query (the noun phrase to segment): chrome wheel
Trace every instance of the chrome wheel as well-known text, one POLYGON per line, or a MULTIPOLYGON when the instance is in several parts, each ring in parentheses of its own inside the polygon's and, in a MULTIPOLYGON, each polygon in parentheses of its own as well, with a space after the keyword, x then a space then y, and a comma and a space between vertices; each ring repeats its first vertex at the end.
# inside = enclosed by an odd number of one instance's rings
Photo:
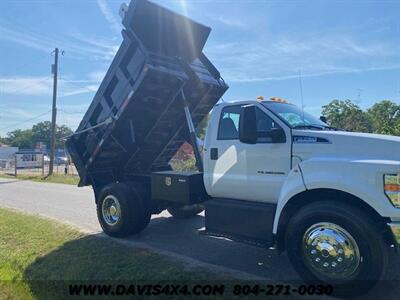
POLYGON ((121 217, 121 210, 120 205, 118 200, 115 196, 111 195, 107 195, 102 204, 102 215, 104 220, 109 226, 113 226, 118 223, 121 217))
POLYGON ((324 277, 330 279, 340 279, 342 280, 351 278, 358 268, 361 260, 361 258, 358 246, 352 235, 340 226, 332 223, 318 223, 311 226, 305 233, 303 237, 303 254, 306 263, 312 272, 319 277, 324 277))

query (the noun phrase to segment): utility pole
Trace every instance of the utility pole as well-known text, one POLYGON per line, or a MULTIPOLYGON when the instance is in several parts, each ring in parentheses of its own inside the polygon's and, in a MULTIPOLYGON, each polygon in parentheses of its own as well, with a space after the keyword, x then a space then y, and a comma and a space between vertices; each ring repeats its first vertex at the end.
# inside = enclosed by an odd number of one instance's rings
POLYGON ((55 151, 55 147, 56 123, 57 108, 56 107, 57 93, 57 89, 58 67, 58 59, 59 49, 55 47, 55 61, 53 65, 52 64, 53 84, 53 94, 52 113, 51 134, 50 156, 49 167, 49 172, 47 176, 47 177, 53 174, 54 162, 55 151))

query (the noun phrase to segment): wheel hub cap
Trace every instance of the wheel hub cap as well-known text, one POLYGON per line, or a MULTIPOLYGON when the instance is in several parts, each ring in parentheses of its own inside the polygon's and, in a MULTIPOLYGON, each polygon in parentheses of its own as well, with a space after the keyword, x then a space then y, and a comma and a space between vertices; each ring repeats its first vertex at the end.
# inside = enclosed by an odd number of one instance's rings
POLYGON ((117 214, 117 210, 115 206, 111 206, 110 208, 110 212, 112 216, 115 216, 117 214))
POLYGON ((351 234, 338 225, 331 223, 320 223, 312 225, 305 233, 303 240, 303 253, 306 263, 313 273, 319 276, 327 277, 329 279, 346 279, 352 276, 358 268, 360 261, 360 255, 358 246, 351 234))
POLYGON ((121 215, 121 210, 120 205, 118 200, 115 196, 111 195, 108 195, 104 200, 102 206, 102 213, 104 221, 110 226, 115 226, 113 225, 117 224, 120 219, 121 215))

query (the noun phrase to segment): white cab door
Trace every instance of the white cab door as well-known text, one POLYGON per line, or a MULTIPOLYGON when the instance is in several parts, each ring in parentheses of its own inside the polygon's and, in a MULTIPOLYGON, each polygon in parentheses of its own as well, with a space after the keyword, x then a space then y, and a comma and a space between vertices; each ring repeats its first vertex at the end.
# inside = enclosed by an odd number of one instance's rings
POLYGON ((261 108, 257 107, 257 120, 259 137, 257 144, 246 144, 239 141, 239 124, 241 105, 230 105, 222 108, 218 118, 211 121, 218 123, 218 128, 212 128, 214 133, 209 138, 205 161, 205 183, 208 193, 213 197, 227 198, 272 203, 277 202, 281 187, 290 170, 291 144, 290 130, 283 125, 276 117, 270 115, 261 108), (268 136, 270 130, 277 127, 284 128, 286 135, 286 142, 273 143, 268 136))
POLYGON ((274 116, 269 112, 256 106, 257 127, 258 135, 258 140, 256 144, 246 144, 246 185, 248 192, 247 200, 274 203, 278 201, 279 194, 283 184, 291 168, 291 141, 290 130, 274 116), (273 142, 269 134, 273 128, 282 128, 285 132, 286 137, 284 142, 273 142))
POLYGON ((214 124, 218 124, 218 128, 213 128, 213 133, 210 138, 210 142, 204 157, 205 165, 205 183, 208 193, 213 197, 229 198, 238 199, 243 199, 244 195, 243 191, 246 189, 246 162, 245 153, 246 145, 239 142, 239 130, 238 132, 241 105, 225 106, 217 118, 213 120, 214 124))

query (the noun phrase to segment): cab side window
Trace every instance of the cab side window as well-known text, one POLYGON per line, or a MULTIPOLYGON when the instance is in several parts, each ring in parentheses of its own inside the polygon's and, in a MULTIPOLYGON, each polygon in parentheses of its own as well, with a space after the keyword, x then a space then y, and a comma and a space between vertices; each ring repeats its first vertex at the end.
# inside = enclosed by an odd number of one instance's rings
POLYGON ((257 127, 257 131, 258 135, 257 143, 272 143, 271 132, 272 129, 281 128, 276 122, 260 109, 256 108, 257 127))
MULTIPOLYGON (((239 140, 239 123, 241 108, 240 104, 235 106, 228 106, 223 109, 221 115, 219 125, 218 136, 218 140, 239 140)), ((277 128, 281 128, 278 124, 259 108, 256 108, 256 114, 257 130, 258 136, 257 143, 272 143, 271 130, 277 128)))
POLYGON ((223 109, 221 115, 219 123, 218 136, 218 140, 239 140, 239 123, 241 108, 242 107, 237 105, 235 106, 228 106, 223 109))

